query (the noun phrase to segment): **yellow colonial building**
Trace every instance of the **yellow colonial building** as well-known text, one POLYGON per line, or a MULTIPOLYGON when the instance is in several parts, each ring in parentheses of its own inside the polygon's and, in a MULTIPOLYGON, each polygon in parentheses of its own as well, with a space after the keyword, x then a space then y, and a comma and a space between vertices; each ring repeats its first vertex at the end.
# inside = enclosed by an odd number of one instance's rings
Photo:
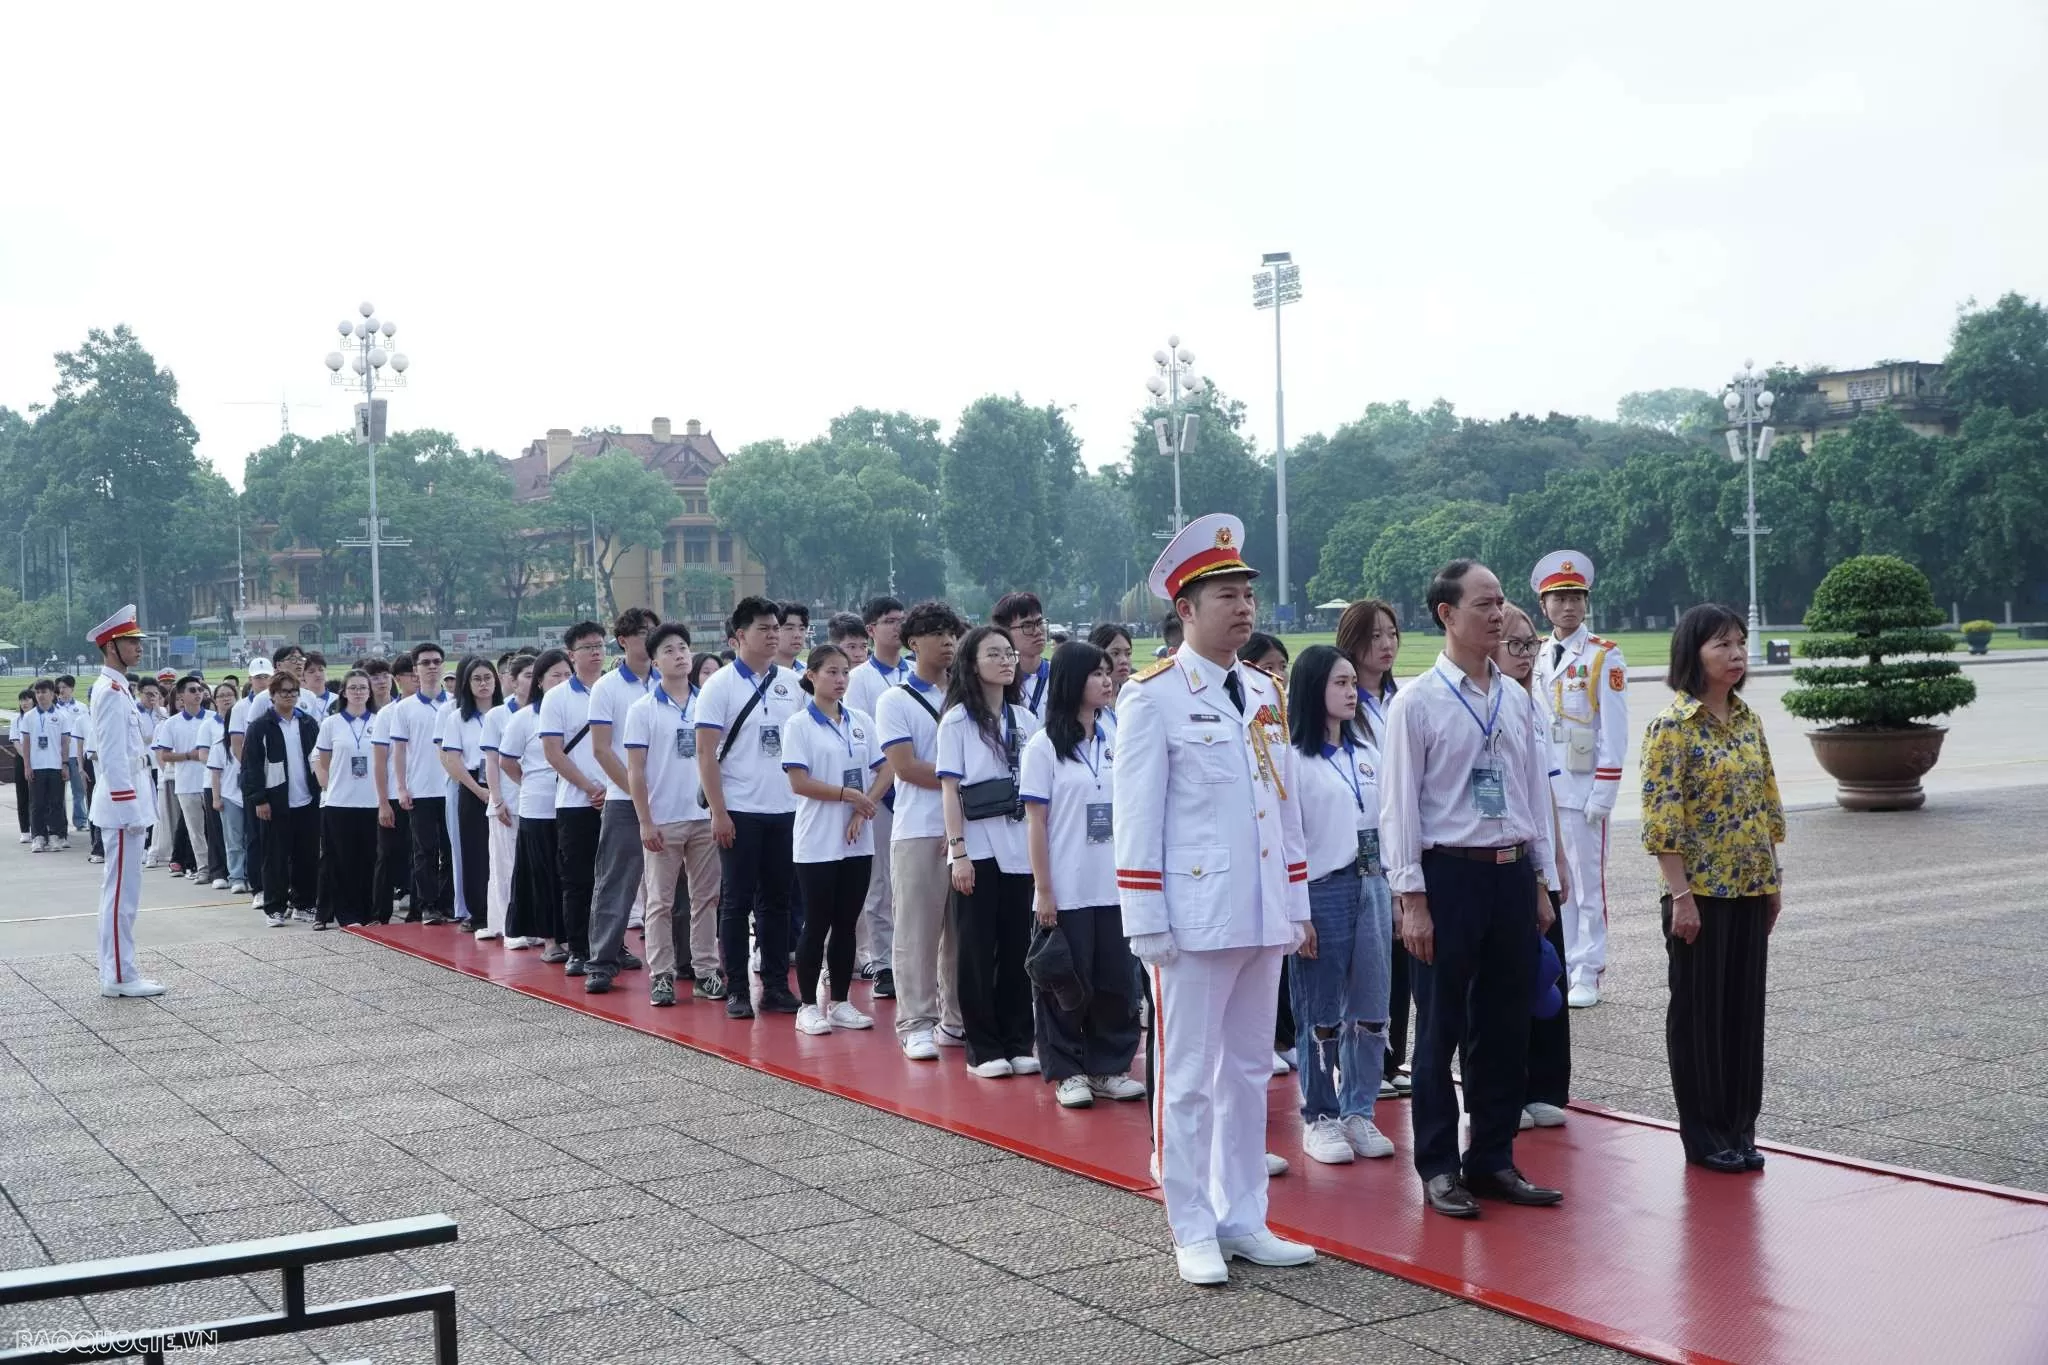
POLYGON ((1957 415, 1946 396, 1943 367, 1935 363, 1896 361, 1862 369, 1819 374, 1812 377, 1822 403, 1814 409, 1812 429, 1814 436, 1849 426, 1859 415, 1880 410, 1893 410, 1910 430, 1925 436, 1953 436, 1957 429, 1957 415))

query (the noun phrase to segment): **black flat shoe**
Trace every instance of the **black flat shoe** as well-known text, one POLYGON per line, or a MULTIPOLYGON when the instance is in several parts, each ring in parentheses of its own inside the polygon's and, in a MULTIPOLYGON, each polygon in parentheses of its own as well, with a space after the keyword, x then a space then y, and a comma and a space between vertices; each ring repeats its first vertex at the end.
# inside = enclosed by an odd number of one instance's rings
POLYGON ((761 1002, 761 1008, 769 1012, 791 1014, 798 1013, 802 1004, 793 993, 786 990, 779 991, 764 990, 761 1002))
POLYGON ((725 1000, 725 1011, 729 1019, 738 1020, 754 1019, 755 1013, 750 1001, 738 993, 729 993, 725 1000))
POLYGON ((1477 1198, 1498 1200, 1526 1207, 1546 1207, 1562 1203, 1563 1191, 1533 1185, 1515 1168, 1511 1166, 1489 1174, 1465 1177, 1465 1187, 1477 1198))
POLYGON ((1739 1150, 1730 1149, 1691 1159, 1692 1163, 1713 1171, 1726 1174, 1742 1173, 1749 1169, 1746 1159, 1739 1150))
POLYGON ((1426 1181, 1423 1188, 1425 1203, 1431 1210, 1448 1217, 1463 1219, 1479 1218, 1480 1211, 1471 1194, 1457 1176, 1441 1175, 1426 1181))
POLYGON ((1743 1148, 1741 1153, 1746 1169, 1752 1171, 1758 1171, 1764 1169, 1766 1162, 1765 1156, 1753 1145, 1748 1145, 1743 1148))

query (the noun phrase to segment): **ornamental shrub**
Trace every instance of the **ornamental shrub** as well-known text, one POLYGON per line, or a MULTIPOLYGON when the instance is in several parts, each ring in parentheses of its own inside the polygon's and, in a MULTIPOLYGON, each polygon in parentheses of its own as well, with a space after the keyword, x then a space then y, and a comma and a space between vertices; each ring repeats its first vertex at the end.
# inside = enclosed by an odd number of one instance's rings
POLYGON ((1976 688, 1955 662, 1939 657, 1955 649, 1955 637, 1935 628, 1945 622, 1925 575, 1904 560, 1890 555, 1867 555, 1847 559, 1830 570, 1817 589, 1805 620, 1809 632, 1796 646, 1802 658, 1861 662, 1795 669, 1794 686, 1783 698, 1787 710, 1802 719, 1860 729, 1920 728, 1920 721, 1957 710, 1975 700, 1976 688))

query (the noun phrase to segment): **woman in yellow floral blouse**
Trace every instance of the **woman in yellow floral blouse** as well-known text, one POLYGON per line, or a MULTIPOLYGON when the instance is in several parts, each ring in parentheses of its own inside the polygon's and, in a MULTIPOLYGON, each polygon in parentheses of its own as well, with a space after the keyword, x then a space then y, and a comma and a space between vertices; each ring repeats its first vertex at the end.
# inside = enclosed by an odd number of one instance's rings
POLYGON ((1724 605, 1701 605, 1686 612, 1674 631, 1667 685, 1678 695, 1647 729, 1641 754, 1643 845, 1658 860, 1666 889, 1662 904, 1668 963, 1667 1050, 1686 1159, 1723 1174, 1760 1170, 1766 1161, 1753 1142, 1762 1093, 1767 942, 1780 910, 1780 875, 1776 847, 1786 837, 1783 811, 1761 720, 1737 695, 1747 670, 1747 634, 1743 617, 1724 605))

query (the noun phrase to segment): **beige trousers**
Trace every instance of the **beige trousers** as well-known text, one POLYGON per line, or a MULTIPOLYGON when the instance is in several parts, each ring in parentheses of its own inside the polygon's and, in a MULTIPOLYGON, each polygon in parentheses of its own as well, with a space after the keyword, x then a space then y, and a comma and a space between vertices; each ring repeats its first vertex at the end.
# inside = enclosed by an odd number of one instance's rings
POLYGON ((672 910, 680 892, 686 891, 691 980, 722 968, 716 940, 721 884, 719 853, 709 819, 665 823, 659 827, 665 846, 661 852, 643 851, 645 866, 643 885, 645 895, 644 944, 650 973, 678 972, 672 910))
POLYGON ((890 846, 891 876, 894 910, 892 965, 897 992, 895 1029, 900 1039, 941 1026, 955 1035, 965 1033, 958 1002, 956 949, 948 907, 951 889, 944 858, 945 840, 941 837, 895 839, 890 846))

